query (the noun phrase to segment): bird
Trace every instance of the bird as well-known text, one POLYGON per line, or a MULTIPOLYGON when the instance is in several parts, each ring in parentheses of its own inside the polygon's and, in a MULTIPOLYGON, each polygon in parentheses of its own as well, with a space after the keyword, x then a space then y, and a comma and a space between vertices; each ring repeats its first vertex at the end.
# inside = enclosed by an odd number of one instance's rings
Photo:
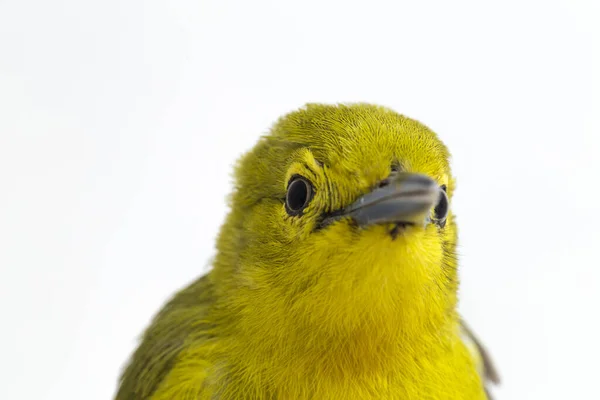
POLYGON ((115 400, 294 399, 454 399, 476 400, 490 398, 490 386, 499 383, 499 376, 488 352, 458 312, 458 228, 451 204, 456 185, 451 169, 449 149, 429 127, 388 107, 369 103, 308 103, 278 118, 252 149, 237 159, 228 213, 216 239, 216 252, 209 271, 175 293, 153 317, 122 369, 115 393, 115 400))

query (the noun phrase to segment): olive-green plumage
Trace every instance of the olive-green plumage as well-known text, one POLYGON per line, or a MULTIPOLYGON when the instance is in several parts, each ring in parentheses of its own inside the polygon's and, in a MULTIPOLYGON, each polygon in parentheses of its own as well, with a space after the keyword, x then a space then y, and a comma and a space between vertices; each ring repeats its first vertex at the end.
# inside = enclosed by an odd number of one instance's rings
POLYGON ((212 270, 175 295, 154 318, 125 369, 116 396, 116 400, 277 399, 485 399, 485 382, 498 380, 486 354, 456 312, 458 280, 455 249, 457 238, 455 218, 449 207, 455 186, 449 163, 449 152, 436 134, 422 124, 383 107, 365 104, 331 105, 310 104, 283 117, 237 165, 230 212, 220 232, 212 270))

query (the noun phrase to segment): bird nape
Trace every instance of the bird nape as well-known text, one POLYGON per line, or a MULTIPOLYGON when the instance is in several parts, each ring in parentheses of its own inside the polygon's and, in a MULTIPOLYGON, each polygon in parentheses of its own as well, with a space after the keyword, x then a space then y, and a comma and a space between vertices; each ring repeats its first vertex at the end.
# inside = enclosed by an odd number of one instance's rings
POLYGON ((450 205, 455 186, 449 163, 449 152, 438 136, 424 125, 384 107, 366 104, 310 104, 281 118, 237 164, 231 209, 217 239, 217 254, 209 272, 179 292, 155 316, 125 368, 116 395, 116 400, 288 399, 485 399, 488 384, 499 380, 484 349, 457 314, 457 226, 450 205))

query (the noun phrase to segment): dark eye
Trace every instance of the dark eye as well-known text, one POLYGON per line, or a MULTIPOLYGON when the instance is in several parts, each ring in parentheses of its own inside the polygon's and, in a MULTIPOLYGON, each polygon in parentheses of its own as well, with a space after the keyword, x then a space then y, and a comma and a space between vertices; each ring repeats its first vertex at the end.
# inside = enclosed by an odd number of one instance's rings
POLYGON ((311 183, 306 179, 297 175, 291 179, 288 185, 285 205, 287 213, 292 216, 301 215, 302 211, 309 205, 313 192, 311 183))
POLYGON ((440 227, 444 227, 446 222, 446 218, 448 214, 449 208, 449 202, 448 197, 446 193, 446 185, 442 185, 440 192, 440 197, 436 206, 434 210, 434 220, 440 227))

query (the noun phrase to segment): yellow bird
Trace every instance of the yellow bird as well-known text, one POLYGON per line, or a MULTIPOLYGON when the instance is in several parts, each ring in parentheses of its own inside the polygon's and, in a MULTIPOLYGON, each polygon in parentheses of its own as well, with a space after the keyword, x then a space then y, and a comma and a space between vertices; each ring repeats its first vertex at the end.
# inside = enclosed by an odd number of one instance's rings
POLYGON ((446 147, 428 127, 386 108, 368 104, 308 105, 281 118, 237 164, 234 190, 230 202, 231 210, 219 234, 212 270, 176 294, 157 314, 125 368, 116 395, 116 400, 291 399, 486 399, 487 383, 499 381, 487 354, 457 314, 457 231, 455 218, 449 206, 455 187, 446 147))

